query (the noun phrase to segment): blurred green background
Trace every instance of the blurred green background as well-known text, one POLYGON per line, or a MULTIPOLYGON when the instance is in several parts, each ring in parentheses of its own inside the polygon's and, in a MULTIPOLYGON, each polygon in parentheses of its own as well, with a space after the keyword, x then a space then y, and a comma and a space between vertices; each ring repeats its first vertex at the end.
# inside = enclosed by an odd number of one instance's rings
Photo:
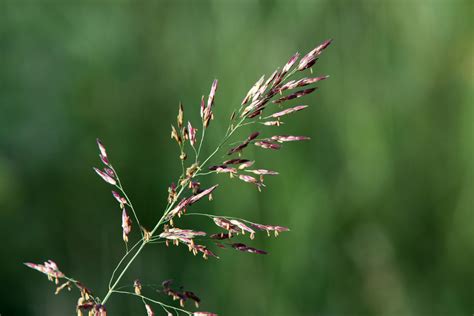
MULTIPOLYGON (((295 51, 305 53, 327 38, 335 39, 314 68, 315 74, 329 74, 332 78, 320 84, 321 89, 304 100, 312 107, 285 120, 284 127, 265 129, 267 134, 309 135, 313 141, 287 144, 278 153, 249 148, 246 156, 255 157, 262 167, 280 171, 280 176, 267 179, 267 188, 259 194, 252 185, 222 176, 209 177, 204 184, 221 183, 213 202, 196 205, 193 210, 243 217, 256 222, 288 226, 293 230, 276 239, 259 235, 250 245, 270 251, 268 257, 218 249, 221 260, 205 260, 190 255, 184 247, 166 248, 159 244, 146 249, 124 279, 124 284, 138 277, 145 283, 158 283, 169 278, 202 296, 202 309, 226 315, 470 315, 474 312, 474 80, 474 6, 472 1, 374 1, 70 1, 0 1, 0 208, 2 241, 0 313, 4 315, 73 315, 77 292, 54 296, 54 287, 45 277, 21 265, 25 261, 55 260, 63 271, 83 282, 103 298, 112 268, 123 252, 119 210, 107 186, 90 169, 100 165, 94 138, 101 137, 146 227, 151 227, 165 204, 167 186, 179 173, 178 150, 169 138, 170 124, 175 121, 178 101, 183 101, 187 117, 197 124, 200 95, 208 93, 213 78, 220 79, 213 121, 204 148, 208 153, 224 134, 228 117, 258 77, 284 64, 295 51)), ((108 303, 109 315, 144 315, 143 303, 136 298, 115 296, 108 303)), ((187 217, 181 226, 217 231, 207 219, 187 217)), ((147 295, 161 297, 148 289, 147 295)))

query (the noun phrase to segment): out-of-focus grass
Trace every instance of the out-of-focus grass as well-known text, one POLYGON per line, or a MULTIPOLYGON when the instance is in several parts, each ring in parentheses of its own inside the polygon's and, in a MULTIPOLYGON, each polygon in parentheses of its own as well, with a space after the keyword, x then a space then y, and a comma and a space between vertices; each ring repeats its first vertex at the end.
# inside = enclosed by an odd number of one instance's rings
MULTIPOLYGON (((171 277, 203 297, 203 309, 227 315, 462 315, 473 313, 474 272, 473 153, 473 4, 469 1, 291 1, 199 2, 181 1, 73 3, 18 1, 0 2, 0 210, 3 251, 0 313, 7 315, 63 315, 73 313, 76 296, 65 294, 55 297, 44 277, 25 269, 21 262, 54 258, 63 270, 103 295, 112 267, 122 253, 120 213, 108 190, 89 168, 98 163, 94 139, 99 136, 107 145, 109 153, 146 225, 152 225, 166 198, 166 188, 179 171, 178 152, 169 139, 169 125, 175 118, 178 101, 183 101, 188 118, 197 120, 200 95, 207 93, 213 78, 221 81, 216 100, 216 114, 205 145, 207 151, 223 134, 228 116, 258 77, 283 64, 296 49, 304 53, 327 37, 335 40, 313 70, 318 74, 331 74, 331 79, 321 83, 321 89, 306 100, 312 107, 287 119, 287 124, 274 133, 312 136, 312 142, 286 145, 278 154, 250 149, 265 168, 279 170, 282 175, 268 180, 268 187, 260 195, 252 186, 218 177, 211 179, 222 184, 207 211, 227 215, 238 215, 258 222, 286 225, 293 230, 277 239, 257 238, 253 245, 269 250, 270 256, 254 256, 222 250, 220 261, 196 259, 180 248, 149 247, 125 279, 139 278, 153 284, 171 277)), ((112 298, 108 309, 113 316, 145 313, 140 301, 112 298)), ((206 221, 195 221, 202 229, 213 227, 206 221)))

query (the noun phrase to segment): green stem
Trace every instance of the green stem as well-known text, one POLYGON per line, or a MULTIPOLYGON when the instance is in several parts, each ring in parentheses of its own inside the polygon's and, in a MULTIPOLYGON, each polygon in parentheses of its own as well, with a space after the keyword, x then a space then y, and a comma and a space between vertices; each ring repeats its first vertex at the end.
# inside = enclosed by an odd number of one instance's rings
POLYGON ((112 292, 120 294, 125 294, 139 297, 147 301, 149 301, 160 305, 164 307, 168 308, 185 313, 189 315, 192 315, 192 312, 166 304, 156 300, 149 298, 145 296, 141 295, 131 292, 115 290, 112 292))
MULTIPOLYGON (((119 275, 116 280, 110 288, 106 295, 102 301, 102 304, 105 304, 114 291, 115 288, 118 284, 122 278, 133 262, 141 252, 145 246, 148 242, 147 240, 142 239, 141 242, 140 246, 137 250, 135 254, 132 256, 123 269, 119 275)), ((153 229, 150 233, 151 237, 159 227, 164 221, 168 213, 174 205, 177 202, 172 202, 174 203, 169 204, 164 213, 153 229)), ((185 189, 185 185, 183 185, 177 195, 179 197, 184 190, 185 189)))
POLYGON ((109 281, 109 290, 111 287, 111 285, 113 281, 115 274, 122 263, 125 259, 136 246, 138 246, 141 240, 140 240, 136 242, 128 252, 124 255, 116 266, 113 272, 109 281))
POLYGON ((206 129, 203 124, 202 130, 200 142, 196 155, 195 162, 197 163, 202 147, 204 138, 205 136, 206 129))
MULTIPOLYGON (((139 227, 141 227, 140 222, 134 208, 132 203, 130 199, 123 188, 122 184, 118 175, 118 174, 115 169, 111 166, 112 169, 115 174, 117 180, 117 184, 114 186, 118 189, 119 189, 124 196, 127 202, 131 209, 135 219, 136 220, 139 227)), ((143 238, 143 232, 140 231, 140 232, 143 238)))

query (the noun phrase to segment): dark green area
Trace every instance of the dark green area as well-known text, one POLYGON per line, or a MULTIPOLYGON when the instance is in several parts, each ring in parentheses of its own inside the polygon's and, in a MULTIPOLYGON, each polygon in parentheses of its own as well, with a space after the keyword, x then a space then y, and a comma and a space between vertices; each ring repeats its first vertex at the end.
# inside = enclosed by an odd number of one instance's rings
MULTIPOLYGON (((145 225, 150 228, 161 214, 168 184, 180 173, 177 148, 169 139, 170 124, 175 121, 178 101, 183 101, 187 115, 197 126, 200 96, 208 93, 213 78, 220 79, 215 108, 216 118, 211 124, 204 148, 208 153, 224 134, 228 117, 258 77, 284 64, 295 51, 305 53, 327 38, 335 39, 314 68, 315 74, 329 74, 332 78, 320 84, 320 90, 304 100, 311 108, 287 118, 284 127, 259 129, 268 133, 312 136, 311 142, 290 143, 277 153, 251 148, 246 152, 263 167, 280 171, 280 176, 266 179, 267 187, 259 194, 253 186, 221 175, 208 178, 206 184, 221 183, 213 202, 198 203, 192 210, 243 217, 257 222, 289 226, 292 230, 275 239, 259 235, 250 245, 270 251, 267 257, 217 249, 221 260, 192 257, 184 247, 167 248, 157 245, 147 248, 124 279, 124 284, 138 277, 147 285, 171 278, 202 297, 202 309, 225 315, 431 315, 471 315, 474 311, 474 82, 474 7, 471 1, 434 0, 430 1, 332 1, 69 1, 0 0, 0 229, 2 236, 0 315, 73 315, 77 292, 54 295, 54 287, 45 277, 21 265, 23 261, 41 262, 51 257, 64 272, 84 282, 103 298, 111 271, 125 249, 121 240, 120 213, 107 185, 94 174, 91 167, 100 165, 94 138, 101 137, 145 225)), ((109 315, 145 315, 140 299, 113 296, 108 305, 109 315)), ((180 226, 218 231, 203 218, 185 218, 180 226)), ((145 288, 145 293, 171 303, 169 299, 145 288)))

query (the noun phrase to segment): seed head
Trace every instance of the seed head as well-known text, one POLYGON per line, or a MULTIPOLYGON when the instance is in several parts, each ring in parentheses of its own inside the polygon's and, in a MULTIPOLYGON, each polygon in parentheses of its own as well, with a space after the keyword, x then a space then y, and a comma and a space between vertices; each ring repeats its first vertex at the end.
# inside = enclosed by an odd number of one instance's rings
POLYGON ((151 305, 145 304, 146 312, 147 312, 147 316, 155 316, 155 314, 151 307, 149 306, 151 305))
POLYGON ((248 172, 258 175, 276 175, 280 174, 278 172, 265 169, 256 169, 252 170, 245 170, 248 172))
POLYGON ((196 137, 197 129, 193 128, 190 122, 188 120, 188 127, 189 139, 191 146, 195 147, 194 146, 196 142, 196 137))
POLYGON ((116 185, 116 180, 106 172, 104 172, 94 167, 94 171, 106 182, 112 185, 116 185))
POLYGON ((64 288, 67 288, 70 292, 71 288, 71 282, 69 281, 66 282, 56 288, 55 293, 55 295, 59 294, 64 288))
POLYGON ((180 146, 182 142, 182 139, 175 127, 172 124, 171 129, 172 127, 171 135, 171 139, 174 139, 180 146))
POLYGON ((229 222, 240 229, 242 234, 245 234, 245 232, 249 232, 250 234, 250 238, 253 239, 255 234, 255 231, 251 228, 242 222, 234 219, 229 220, 229 222))
POLYGON ((118 203, 119 201, 120 207, 121 208, 122 208, 127 204, 127 200, 118 193, 114 191, 112 191, 113 198, 114 197, 117 201, 118 203))
POLYGON ((262 123, 263 125, 270 126, 279 126, 283 124, 284 124, 284 123, 278 120, 276 121, 267 121, 262 123))
POLYGON ((242 243, 234 243, 233 245, 232 243, 232 248, 233 248, 240 251, 245 252, 256 254, 267 254, 267 252, 262 250, 257 249, 252 247, 250 247, 242 243))
POLYGON ((294 93, 283 97, 273 101, 272 102, 277 104, 285 101, 294 99, 299 98, 303 96, 311 93, 313 92, 318 88, 314 87, 316 88, 311 88, 303 90, 298 91, 294 93))
POLYGON ((267 149, 277 150, 281 148, 281 145, 272 142, 268 140, 261 140, 263 141, 255 142, 255 145, 262 148, 267 149))
POLYGON ((282 69, 281 74, 281 76, 283 76, 290 70, 297 60, 299 58, 300 54, 297 52, 292 56, 282 69))
POLYGON ((254 97, 254 96, 260 88, 264 80, 264 74, 252 87, 248 92, 241 104, 243 105, 246 104, 249 100, 249 99, 254 97))
POLYGON ((139 279, 136 279, 134 282, 134 290, 135 294, 140 295, 141 295, 142 285, 139 279))
POLYGON ((280 143, 287 142, 295 141, 310 140, 310 137, 304 136, 295 136, 286 135, 282 136, 273 136, 272 135, 271 140, 276 141, 280 143))
POLYGON ((210 235, 210 238, 214 239, 219 240, 229 239, 233 237, 232 234, 228 233, 217 233, 219 234, 214 234, 210 235))
POLYGON ((331 44, 332 40, 331 39, 325 41, 307 54, 301 60, 298 66, 298 70, 301 71, 308 68, 312 67, 316 61, 318 56, 322 53, 322 51, 326 48, 331 44))
POLYGON ((180 129, 183 127, 184 110, 184 108, 181 102, 180 101, 179 106, 177 120, 177 124, 180 129))
POLYGON ((218 80, 216 79, 215 79, 212 84, 211 89, 208 100, 207 107, 212 107, 214 103, 215 94, 217 89, 218 84, 218 80))
POLYGON ((59 270, 57 265, 54 261, 50 260, 48 260, 43 264, 25 263, 24 264, 28 267, 36 270, 47 275, 49 280, 52 281, 54 280, 57 285, 58 283, 58 278, 63 278, 64 274, 59 270))
POLYGON ((290 114, 295 112, 300 111, 308 107, 307 105, 300 105, 298 106, 292 107, 276 113, 270 115, 270 117, 277 118, 290 114))
POLYGON ((199 200, 203 197, 212 193, 218 186, 218 184, 217 184, 213 186, 205 190, 204 190, 198 194, 191 196, 188 204, 191 205, 199 200))
POLYGON ((128 242, 128 236, 131 231, 132 227, 131 226, 132 222, 130 218, 127 213, 125 208, 123 208, 122 215, 122 220, 123 238, 124 242, 128 242))
POLYGON ((105 147, 100 140, 100 139, 97 138, 96 141, 99 148, 100 155, 99 153, 99 155, 102 161, 105 165, 109 166, 109 163, 108 158, 105 147))

